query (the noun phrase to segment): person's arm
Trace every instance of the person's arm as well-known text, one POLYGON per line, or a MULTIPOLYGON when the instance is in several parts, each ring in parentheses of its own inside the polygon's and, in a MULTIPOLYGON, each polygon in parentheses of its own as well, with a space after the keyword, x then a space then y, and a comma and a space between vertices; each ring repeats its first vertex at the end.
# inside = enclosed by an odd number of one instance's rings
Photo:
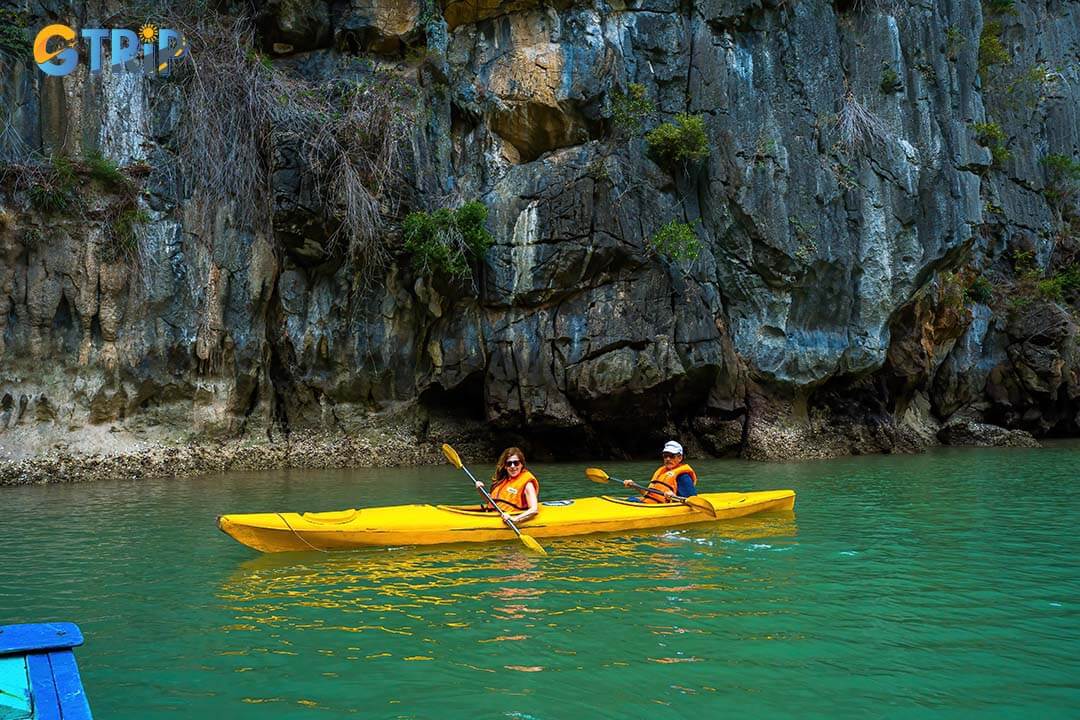
POLYGON ((535 484, 531 482, 525 486, 525 497, 528 508, 524 511, 510 517, 516 523, 523 522, 530 519, 538 514, 538 499, 535 484))
POLYGON ((490 509, 491 505, 488 503, 487 499, 484 495, 485 486, 483 482, 479 480, 474 480, 475 486, 477 490, 481 497, 481 502, 480 509, 490 509))
POLYGON ((677 494, 681 497, 688 497, 696 495, 697 493, 692 477, 689 473, 683 473, 678 476, 677 481, 677 494))

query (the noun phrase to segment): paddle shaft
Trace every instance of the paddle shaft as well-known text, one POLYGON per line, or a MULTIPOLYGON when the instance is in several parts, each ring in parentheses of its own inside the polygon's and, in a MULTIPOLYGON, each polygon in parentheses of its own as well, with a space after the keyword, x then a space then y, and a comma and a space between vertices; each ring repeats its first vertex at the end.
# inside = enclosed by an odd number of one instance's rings
POLYGON ((462 464, 462 468, 487 500, 496 510, 501 516, 504 522, 521 538, 522 534, 506 512, 503 511, 492 498, 486 489, 476 479, 466 466, 462 464))
MULTIPOLYGON (((631 485, 629 486, 642 492, 650 493, 667 498, 667 495, 661 491, 651 488, 642 486, 632 480, 630 481, 631 485)), ((688 499, 677 495, 673 495, 670 497, 684 504, 689 504, 688 499)), ((611 478, 619 482, 625 482, 616 478, 611 478)))

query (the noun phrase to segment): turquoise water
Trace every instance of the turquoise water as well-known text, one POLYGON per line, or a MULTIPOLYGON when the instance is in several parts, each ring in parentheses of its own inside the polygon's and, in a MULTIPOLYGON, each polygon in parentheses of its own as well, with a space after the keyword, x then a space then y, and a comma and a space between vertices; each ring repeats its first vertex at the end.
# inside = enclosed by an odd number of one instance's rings
MULTIPOLYGON (((668 531, 545 542, 549 557, 531 556, 514 544, 260 556, 215 530, 217 513, 274 510, 315 510, 416 501, 472 501, 474 490, 451 468, 224 475, 184 481, 121 482, 5 489, 0 554, 0 623, 67 619, 80 624, 88 641, 77 653, 95 716, 104 720, 162 718, 664 718, 745 717, 856 718, 1080 717, 1079 444, 1061 444, 1045 450, 955 450, 910 457, 868 457, 796 464, 696 463, 704 490, 792 488, 799 492, 794 517, 779 516, 668 531)), ((546 500, 605 491, 582 478, 580 465, 536 466, 546 500)), ((644 464, 607 463, 608 472, 643 478, 653 468, 644 464)))

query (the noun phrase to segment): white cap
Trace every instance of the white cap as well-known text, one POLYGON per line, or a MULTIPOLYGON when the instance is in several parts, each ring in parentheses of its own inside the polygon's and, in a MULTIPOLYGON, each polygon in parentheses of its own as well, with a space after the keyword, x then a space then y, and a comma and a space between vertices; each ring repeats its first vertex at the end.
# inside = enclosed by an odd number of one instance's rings
POLYGON ((683 455, 683 448, 681 444, 675 441, 668 441, 665 445, 662 452, 666 453, 670 453, 679 455, 683 455))

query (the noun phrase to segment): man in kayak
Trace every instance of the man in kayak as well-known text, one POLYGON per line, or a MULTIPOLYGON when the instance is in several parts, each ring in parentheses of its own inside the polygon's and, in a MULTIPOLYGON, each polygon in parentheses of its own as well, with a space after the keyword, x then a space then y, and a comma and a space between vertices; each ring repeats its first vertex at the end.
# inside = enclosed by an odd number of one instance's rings
MULTIPOLYGON (((648 487, 656 492, 645 493, 639 498, 631 498, 632 500, 647 503, 661 503, 672 502, 671 497, 677 495, 684 498, 696 495, 696 472, 684 462, 683 447, 677 441, 668 441, 662 451, 663 465, 654 472, 648 487)), ((631 487, 632 480, 624 480, 625 487, 631 487)))
MULTIPOLYGON (((539 508, 539 481, 525 466, 525 455, 519 448, 511 447, 503 451, 495 468, 490 494, 495 503, 516 523, 525 521, 537 515, 539 508)), ((479 490, 484 485, 479 480, 475 482, 479 490)))

